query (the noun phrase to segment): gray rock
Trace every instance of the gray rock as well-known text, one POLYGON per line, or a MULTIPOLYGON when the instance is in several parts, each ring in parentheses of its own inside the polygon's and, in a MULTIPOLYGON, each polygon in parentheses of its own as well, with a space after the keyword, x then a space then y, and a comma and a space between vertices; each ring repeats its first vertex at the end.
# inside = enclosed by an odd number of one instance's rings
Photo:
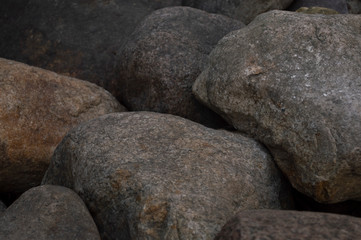
POLYGON ((348 9, 348 12, 352 14, 360 14, 361 12, 361 1, 359 0, 346 0, 348 9))
POLYGON ((122 60, 120 66, 120 79, 113 88, 119 87, 119 93, 116 95, 128 109, 138 111, 153 111, 177 115, 209 126, 218 127, 225 124, 220 117, 195 100, 191 89, 195 80, 200 73, 209 53, 221 38, 231 31, 241 28, 245 24, 221 15, 211 14, 200 10, 187 7, 171 7, 156 11, 144 19, 134 32, 120 54, 122 60))
POLYGON ((289 179, 295 188, 320 202, 333 203, 351 199, 357 200, 361 199, 361 63, 361 34, 361 15, 312 15, 282 11, 273 11, 259 16, 247 27, 231 33, 221 40, 210 56, 209 65, 196 80, 193 89, 199 99, 225 118, 237 129, 247 133, 264 143, 271 151, 278 165, 289 179))
POLYGON ((346 0, 294 0, 290 7, 289 6, 288 10, 294 11, 302 7, 322 7, 336 10, 337 12, 345 14, 346 13, 348 13, 347 2, 346 0))
POLYGON ((108 113, 127 110, 121 106, 111 94, 103 89, 91 83, 68 77, 59 75, 53 72, 12 61, 0 58, 0 186, 0 192, 15 193, 21 193, 34 186, 38 186, 50 162, 54 150, 69 129, 80 123, 108 113))
POLYGON ((261 0, 221 0, 223 1, 215 0, 182 0, 183 5, 189 6, 207 11, 213 13, 220 13, 225 15, 242 21, 247 24, 253 20, 256 16, 267 11, 277 9, 285 9, 291 4, 293 0, 267 0, 269 1, 261 0))
POLYGON ((165 114, 142 112, 108 114, 80 125, 69 132, 55 152, 50 166, 43 180, 44 184, 59 184, 74 189, 84 200, 93 216, 103 239, 212 239, 224 223, 240 209, 270 208, 281 209, 280 195, 289 196, 281 180, 279 172, 266 150, 255 141, 238 134, 220 130, 213 130, 179 117, 165 114))
POLYGON ((214 240, 242 240, 265 239, 306 239, 329 240, 340 240, 361 239, 361 219, 353 217, 341 215, 324 213, 312 212, 282 211, 276 210, 250 210, 240 212, 225 225, 214 240))
POLYGON ((111 91, 109 83, 114 81, 117 75, 116 73, 119 49, 142 19, 156 9, 181 4, 181 0, 83 0, 79 1, 21 0, 2 0, 0 10, 0 56, 6 58, 26 63, 35 66, 95 83, 111 91))
POLYGON ((0 215, 5 211, 7 207, 6 206, 1 200, 0 202, 0 215))
POLYGON ((69 240, 78 239, 101 240, 96 226, 90 214, 85 205, 78 195, 69 189, 59 186, 44 185, 39 187, 33 188, 22 194, 20 198, 13 203, 0 217, 0 239, 13 240, 26 239, 49 240, 69 240))

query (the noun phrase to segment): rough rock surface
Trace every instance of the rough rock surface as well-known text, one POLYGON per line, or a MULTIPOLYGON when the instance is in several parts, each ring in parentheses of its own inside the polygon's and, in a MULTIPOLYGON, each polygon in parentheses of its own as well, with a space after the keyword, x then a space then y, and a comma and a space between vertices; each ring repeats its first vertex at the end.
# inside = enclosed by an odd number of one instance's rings
POLYGON ((322 7, 336 10, 337 12, 345 14, 346 13, 348 13, 347 1, 345 0, 294 0, 290 7, 289 6, 288 10, 294 11, 302 7, 322 7))
POLYGON ((6 206, 1 200, 0 203, 0 215, 6 210, 6 206))
POLYGON ((241 28, 245 24, 221 15, 211 14, 200 10, 187 7, 171 7, 156 11, 150 15, 140 24, 132 35, 120 54, 122 60, 120 68, 120 79, 113 88, 120 86, 119 91, 116 95, 128 109, 138 111, 153 111, 178 115, 209 126, 218 127, 225 124, 221 118, 196 100, 192 94, 192 86, 195 80, 200 73, 209 53, 221 38, 231 31, 241 28))
POLYGON ((330 240, 340 240, 361 239, 361 219, 353 217, 341 215, 324 213, 310 212, 284 211, 274 210, 247 210, 239 213, 225 225, 214 240, 242 240, 265 239, 307 239, 330 240))
POLYGON ((238 134, 221 130, 214 130, 182 118, 166 114, 142 112, 130 112, 109 114, 80 125, 69 132, 55 151, 51 164, 43 180, 44 184, 59 184, 74 189, 84 200, 93 216, 103 239, 212 239, 220 229, 223 224, 239 210, 244 209, 271 208, 281 208, 280 196, 287 196, 288 192, 283 186, 278 170, 266 150, 255 141, 238 134))
POLYGON ((0 186, 0 192, 22 192, 34 186, 39 185, 49 163, 54 150, 69 129, 81 122, 109 113, 126 110, 108 92, 91 83, 59 75, 55 73, 20 63, 0 58, 0 186))
POLYGON ((225 15, 242 21, 247 24, 253 20, 256 16, 267 11, 277 9, 285 9, 291 4, 293 0, 267 0, 269 1, 261 0, 225 0, 221 1, 217 0, 182 0, 183 5, 189 6, 207 11, 213 13, 220 13, 225 15))
POLYGON ((1 0, 0 13, 0 56, 9 59, 15 60, 63 74, 93 82, 111 91, 107 84, 115 77, 118 58, 118 50, 140 21, 154 10, 163 7, 181 4, 181 0, 88 0, 75 1, 29 0, 1 0))
POLYGON ((49 240, 68 240, 79 239, 100 240, 99 232, 90 214, 85 205, 78 195, 71 190, 64 187, 58 186, 45 185, 39 187, 33 188, 22 194, 20 198, 11 205, 0 217, 0 239, 13 240, 26 239, 49 240))
POLYGON ((352 14, 360 14, 361 12, 361 1, 359 0, 346 0, 348 9, 348 12, 352 14))
POLYGON ((229 121, 235 128, 248 133, 263 142, 271 151, 278 165, 287 176, 295 188, 321 202, 333 203, 350 199, 361 200, 361 67, 361 34, 361 15, 313 15, 280 11, 273 11, 259 16, 247 27, 231 33, 221 40, 210 56, 209 65, 196 80, 193 89, 198 98, 229 121))

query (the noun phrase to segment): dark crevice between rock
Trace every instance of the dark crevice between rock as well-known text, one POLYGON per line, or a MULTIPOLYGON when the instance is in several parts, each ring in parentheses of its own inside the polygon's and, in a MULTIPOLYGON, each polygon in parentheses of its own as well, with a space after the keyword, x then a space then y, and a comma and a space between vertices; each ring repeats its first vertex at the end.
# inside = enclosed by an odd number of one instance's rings
POLYGON ((343 202, 332 204, 324 204, 320 203, 292 188, 292 192, 294 199, 295 205, 295 209, 300 211, 304 211, 321 212, 339 214, 343 215, 347 215, 361 218, 361 202, 357 201, 350 200, 343 202))
POLYGON ((8 207, 21 196, 22 193, 0 193, 0 201, 1 201, 8 207))

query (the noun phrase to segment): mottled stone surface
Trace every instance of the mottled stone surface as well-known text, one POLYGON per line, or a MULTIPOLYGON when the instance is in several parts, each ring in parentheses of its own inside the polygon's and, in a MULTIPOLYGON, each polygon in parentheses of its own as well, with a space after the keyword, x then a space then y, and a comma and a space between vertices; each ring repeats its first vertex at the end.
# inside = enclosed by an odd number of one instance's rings
POLYGON ((288 10, 294 11, 302 7, 322 7, 331 9, 335 10, 339 13, 343 14, 348 13, 347 1, 345 0, 294 0, 290 7, 289 6, 288 10))
POLYGON ((287 8, 291 4, 293 0, 238 0, 221 0, 223 1, 215 0, 182 0, 183 5, 189 6, 207 11, 207 12, 224 14, 225 15, 242 21, 247 24, 253 20, 256 16, 267 11, 277 9, 281 10, 287 8))
POLYGON ((75 1, 61 0, 57 1, 49 0, 1 0, 0 13, 0 56, 6 58, 18 61, 95 83, 112 91, 108 84, 115 79, 116 73, 119 49, 142 19, 156 9, 181 4, 181 0, 88 0, 75 1))
POLYGON ((191 89, 194 81, 200 73, 209 53, 221 38, 231 31, 241 28, 245 24, 222 15, 210 14, 200 10, 187 7, 172 7, 159 10, 146 17, 133 33, 120 54, 121 58, 119 81, 114 84, 113 89, 119 86, 119 91, 116 95, 128 109, 136 111, 153 111, 177 115, 213 127, 220 127, 226 123, 217 115, 198 102, 194 97, 191 89))
POLYGON ((352 199, 357 200, 361 199, 361 60, 361 34, 361 15, 315 15, 278 11, 273 11, 259 16, 247 27, 231 33, 221 40, 210 55, 209 65, 196 80, 193 89, 199 99, 230 122, 235 128, 247 133, 263 142, 271 151, 278 165, 287 176, 295 188, 320 202, 333 203, 352 199))
POLYGON ((126 110, 110 94, 103 89, 91 83, 59 75, 55 73, 20 63, 0 58, 0 192, 23 192, 31 187, 39 185, 48 166, 52 155, 55 148, 69 129, 78 124, 104 114, 126 110))
POLYGON ((270 210, 249 210, 240 212, 225 225, 214 240, 242 240, 265 239, 300 239, 337 240, 361 239, 361 219, 353 217, 341 215, 324 213, 270 210))
POLYGON ((78 195, 71 190, 64 187, 58 186, 45 185, 39 187, 33 188, 22 194, 20 198, 13 203, 0 217, 0 239, 13 240, 26 239, 49 240, 71 240, 78 239, 101 240, 96 226, 90 214, 85 205, 78 195))
POLYGON ((44 184, 59 184, 74 189, 84 200, 93 216, 103 239, 212 239, 224 223, 238 211, 244 209, 271 208, 277 209, 282 208, 280 198, 286 199, 289 194, 274 163, 265 149, 255 141, 238 134, 220 130, 214 130, 182 118, 165 114, 145 112, 129 112, 109 114, 80 125, 68 133, 54 153, 51 164, 43 180, 44 184))

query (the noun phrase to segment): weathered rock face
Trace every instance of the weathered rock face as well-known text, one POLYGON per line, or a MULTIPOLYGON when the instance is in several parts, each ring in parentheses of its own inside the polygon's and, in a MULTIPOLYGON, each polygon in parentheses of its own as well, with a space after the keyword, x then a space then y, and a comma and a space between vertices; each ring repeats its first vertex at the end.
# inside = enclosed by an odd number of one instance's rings
POLYGON ((209 126, 218 127, 226 124, 220 117, 195 100, 191 89, 195 80, 200 73, 208 55, 220 39, 229 32, 244 27, 243 23, 221 15, 210 14, 200 10, 187 7, 172 7, 156 11, 146 18, 137 28, 128 41, 120 55, 122 60, 120 66, 120 79, 112 88, 120 86, 117 98, 121 100, 125 106, 131 110, 153 111, 178 115, 209 126))
POLYGON ((108 84, 115 76, 116 68, 115 64, 118 60, 118 50, 140 21, 157 8, 181 4, 181 0, 103 0, 62 1, 40 0, 2 0, 0 11, 0 56, 57 72, 63 74, 93 82, 110 90, 108 84))
POLYGON ((293 0, 270 0, 266 1, 262 0, 230 0, 226 1, 212 0, 182 0, 183 5, 189 6, 207 11, 213 13, 220 13, 225 15, 242 21, 247 24, 253 20, 256 16, 267 11, 277 9, 285 9, 291 4, 293 0))
POLYGON ((94 84, 68 77, 62 76, 52 72, 5 59, 0 59, 0 178, 0 192, 22 192, 34 186, 39 185, 49 163, 54 150, 68 130, 79 123, 108 113, 126 110, 109 93, 94 84))
POLYGON ((96 226, 90 214, 82 200, 72 190, 59 186, 44 185, 39 187, 33 188, 27 191, 4 212, 0 217, 0 239, 14 240, 23 239, 56 240, 88 239, 91 240, 101 240, 96 226))
POLYGON ((44 184, 59 184, 74 189, 84 200, 93 216, 103 239, 212 239, 223 224, 240 209, 270 208, 281 208, 280 195, 287 196, 288 192, 284 189, 279 173, 268 153, 255 141, 238 134, 220 130, 213 130, 179 117, 164 114, 143 112, 131 112, 109 114, 80 125, 69 132, 55 152, 50 166, 43 180, 44 184))
POLYGON ((346 0, 348 9, 348 12, 352 14, 360 14, 361 12, 361 1, 359 0, 346 0))
POLYGON ((353 217, 341 215, 323 213, 309 212, 286 211, 270 210, 251 210, 247 211, 243 211, 238 214, 225 225, 215 239, 216 240, 236 240, 267 239, 308 239, 331 240, 336 240, 359 239, 361 236, 360 223, 361 225, 361 219, 353 217))
POLYGON ((193 89, 199 99, 227 119, 235 128, 248 133, 263 142, 271 151, 278 165, 288 177, 295 188, 321 202, 333 203, 350 199, 361 200, 361 73, 361 37, 360 33, 361 23, 361 15, 312 15, 278 11, 274 11, 260 16, 250 25, 223 38, 211 54, 209 65, 196 80, 193 89))
POLYGON ((294 0, 288 10, 294 11, 302 7, 322 7, 336 10, 337 12, 345 14, 346 13, 348 13, 347 2, 346 0, 294 0))

